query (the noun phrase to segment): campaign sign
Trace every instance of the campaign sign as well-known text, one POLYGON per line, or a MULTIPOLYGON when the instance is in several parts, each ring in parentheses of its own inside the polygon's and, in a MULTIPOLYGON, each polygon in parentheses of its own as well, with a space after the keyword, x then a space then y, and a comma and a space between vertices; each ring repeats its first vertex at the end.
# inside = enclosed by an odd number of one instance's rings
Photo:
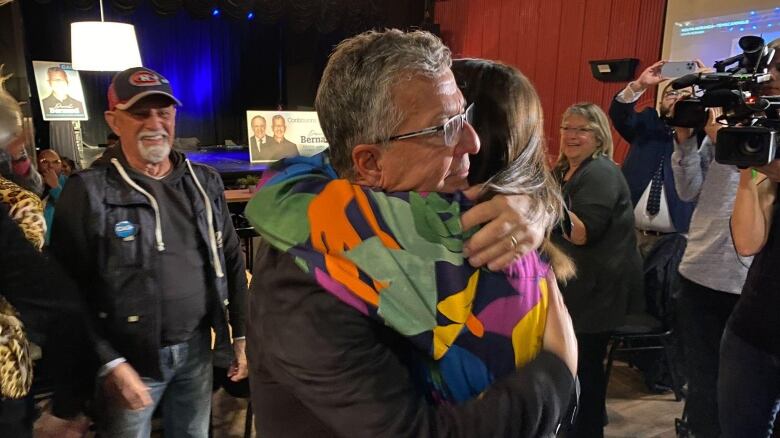
POLYGON ((87 108, 84 104, 84 95, 78 71, 73 70, 70 63, 43 61, 33 61, 35 80, 44 121, 57 121, 88 120, 87 108))
POLYGON ((247 114, 248 142, 251 163, 273 162, 283 158, 300 155, 307 156, 312 156, 326 149, 328 145, 319 123, 316 111, 280 111, 248 110, 247 114))

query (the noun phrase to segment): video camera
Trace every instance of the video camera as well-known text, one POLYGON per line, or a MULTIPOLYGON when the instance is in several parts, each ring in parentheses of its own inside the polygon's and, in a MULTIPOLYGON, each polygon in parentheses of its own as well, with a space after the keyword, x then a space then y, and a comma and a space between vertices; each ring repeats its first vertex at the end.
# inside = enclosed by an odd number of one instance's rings
POLYGON ((714 63, 715 72, 689 74, 671 82, 673 90, 696 86, 697 92, 690 98, 679 101, 675 104, 673 117, 667 122, 672 126, 701 128, 706 124, 708 116, 707 108, 722 107, 724 113, 717 121, 728 125, 718 131, 716 147, 716 161, 744 168, 764 165, 777 158, 778 140, 780 128, 780 119, 777 111, 780 107, 780 96, 761 96, 762 85, 772 79, 767 69, 775 55, 775 50, 767 47, 763 39, 757 36, 744 36, 738 41, 743 53, 714 63), (726 68, 736 63, 734 67, 726 68))

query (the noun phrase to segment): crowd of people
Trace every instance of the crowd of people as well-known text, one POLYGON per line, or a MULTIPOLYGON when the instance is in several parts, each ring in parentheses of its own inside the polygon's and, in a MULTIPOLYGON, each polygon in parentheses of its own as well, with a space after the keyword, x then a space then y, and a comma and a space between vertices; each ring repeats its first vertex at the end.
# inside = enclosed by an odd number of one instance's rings
MULTIPOLYGON (((241 245, 233 225, 219 174, 172 149, 179 100, 165 76, 141 66, 117 73, 109 86, 106 122, 118 139, 89 169, 78 170, 52 150, 39 151, 34 167, 25 151, 19 105, 5 92, 0 93, 0 235, 5 259, 0 306, 16 335, 0 345, 13 353, 14 393, 0 393, 0 430, 27 437, 37 416, 28 381, 47 378, 53 391, 52 408, 37 420, 41 436, 82 437, 90 426, 105 437, 149 437, 154 412, 160 412, 166 437, 208 437, 214 378, 248 380, 259 437, 360 436, 543 436, 600 437, 607 419, 605 358, 612 333, 645 309, 644 267, 661 253, 679 261, 680 285, 676 317, 686 359, 688 425, 694 437, 770 436, 780 400, 780 304, 771 267, 778 257, 774 216, 780 164, 742 170, 713 161, 722 111, 713 108, 702 130, 671 126, 669 116, 690 91, 664 88, 658 109, 634 110, 640 95, 663 82, 662 60, 650 66, 616 95, 607 112, 590 102, 575 103, 554 118, 561 125, 558 162, 548 165, 541 102, 531 82, 517 69, 492 60, 452 60, 449 48, 429 32, 389 30, 362 33, 337 45, 325 69, 314 104, 330 149, 321 155, 288 157, 266 172, 245 214, 262 239, 248 285, 241 245), (622 168, 613 161, 612 125, 632 146, 622 168), (33 380, 28 342, 41 347, 33 380)), ((258 138, 266 138, 264 118, 251 120, 258 138)), ((771 65, 772 83, 780 82, 780 58, 771 65)))

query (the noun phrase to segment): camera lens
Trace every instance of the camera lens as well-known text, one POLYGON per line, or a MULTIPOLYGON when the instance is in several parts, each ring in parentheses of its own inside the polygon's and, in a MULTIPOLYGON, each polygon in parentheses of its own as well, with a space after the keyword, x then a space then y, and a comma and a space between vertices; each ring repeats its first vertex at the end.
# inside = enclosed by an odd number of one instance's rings
POLYGON ((739 148, 741 153, 745 155, 753 155, 761 153, 764 149, 763 144, 763 136, 754 134, 743 137, 745 138, 740 144, 739 148))

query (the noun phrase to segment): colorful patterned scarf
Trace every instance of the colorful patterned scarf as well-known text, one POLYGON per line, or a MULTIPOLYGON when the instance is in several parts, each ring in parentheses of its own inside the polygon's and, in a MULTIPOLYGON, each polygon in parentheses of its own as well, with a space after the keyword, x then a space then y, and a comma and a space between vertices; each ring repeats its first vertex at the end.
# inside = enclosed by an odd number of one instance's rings
POLYGON ((257 232, 274 247, 295 257, 297 264, 331 294, 368 317, 382 322, 407 338, 430 358, 426 380, 432 401, 458 403, 479 395, 491 382, 532 360, 540 351, 546 318, 548 264, 535 252, 523 257, 502 273, 472 267, 463 256, 463 242, 470 236, 461 229, 460 215, 471 203, 460 194, 419 193, 413 192, 385 193, 338 179, 323 153, 315 156, 286 159, 262 178, 260 189, 246 207, 246 216, 257 232))

